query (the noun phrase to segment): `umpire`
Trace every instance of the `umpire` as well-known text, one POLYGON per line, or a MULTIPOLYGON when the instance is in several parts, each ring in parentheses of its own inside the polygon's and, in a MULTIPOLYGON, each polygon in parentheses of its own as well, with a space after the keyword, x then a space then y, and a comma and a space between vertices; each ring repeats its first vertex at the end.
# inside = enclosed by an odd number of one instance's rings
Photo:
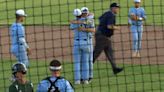
POLYGON ((95 45, 93 59, 93 64, 95 61, 104 49, 105 54, 110 62, 112 66, 113 72, 115 74, 116 74, 122 71, 124 69, 122 68, 118 68, 116 65, 113 55, 114 54, 112 49, 112 45, 111 38, 114 33, 115 30, 119 30, 120 28, 114 24, 116 24, 116 15, 119 11, 120 6, 118 6, 120 5, 116 3, 112 3, 110 6, 110 11, 105 12, 102 16, 99 17, 99 23, 97 31, 95 35, 96 44, 95 45))

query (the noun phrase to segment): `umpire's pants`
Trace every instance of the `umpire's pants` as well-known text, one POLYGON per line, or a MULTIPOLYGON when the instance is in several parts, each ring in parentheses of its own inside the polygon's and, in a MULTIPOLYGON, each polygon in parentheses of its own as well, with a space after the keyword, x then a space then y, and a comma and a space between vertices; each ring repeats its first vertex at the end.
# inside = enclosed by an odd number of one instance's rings
POLYGON ((97 34, 96 32, 95 37, 96 42, 93 54, 93 64, 95 61, 101 53, 104 49, 104 51, 106 56, 110 62, 112 66, 113 69, 116 69, 116 66, 114 58, 112 46, 111 38, 103 35, 104 34, 98 33, 97 34))

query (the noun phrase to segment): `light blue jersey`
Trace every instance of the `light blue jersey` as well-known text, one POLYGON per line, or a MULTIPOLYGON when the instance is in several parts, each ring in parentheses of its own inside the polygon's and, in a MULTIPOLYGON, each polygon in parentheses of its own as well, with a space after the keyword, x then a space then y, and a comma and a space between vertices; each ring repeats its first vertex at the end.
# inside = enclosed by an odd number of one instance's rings
MULTIPOLYGON (((59 91, 62 92, 74 92, 74 90, 71 85, 66 79, 62 78, 60 79, 58 79, 55 83, 54 85, 57 87, 58 87, 59 91)), ((37 92, 48 92, 49 87, 50 89, 51 83, 47 80, 45 79, 43 80, 39 83, 37 88, 37 92)), ((50 79, 53 83, 57 78, 55 77, 50 77, 50 79)))
MULTIPOLYGON (((92 32, 88 32, 80 31, 77 29, 80 27, 90 28, 94 28, 95 27, 94 20, 92 19, 88 19, 88 24, 72 24, 71 23, 70 28, 75 30, 73 30, 74 32, 74 39, 85 39, 92 38, 93 34, 92 36, 92 32)), ((80 19, 77 20, 83 21, 87 21, 86 18, 82 18, 80 19)))
POLYGON ((142 7, 136 8, 132 7, 134 8, 130 8, 129 13, 129 24, 131 24, 130 30, 131 29, 133 41, 132 39, 133 43, 132 47, 133 45, 133 50, 134 52, 138 52, 141 48, 142 35, 143 31, 143 20, 131 20, 131 15, 134 15, 138 17, 139 18, 146 19, 146 17, 144 9, 142 7))
MULTIPOLYGON (((89 60, 89 78, 91 78, 92 80, 93 76, 93 43, 92 39, 93 37, 93 33, 92 32, 88 32, 89 41, 87 45, 88 45, 90 49, 89 60)), ((87 18, 83 18, 80 20, 83 20, 87 21, 87 25, 84 26, 87 28, 95 28, 94 19, 92 18, 94 18, 91 14, 91 18, 89 15, 87 18)))
POLYGON ((143 21, 141 20, 136 20, 138 21, 132 20, 130 18, 130 16, 133 14, 139 17, 139 18, 143 18, 146 19, 146 17, 145 13, 144 8, 140 7, 138 8, 132 7, 131 9, 130 7, 129 13, 129 23, 132 25, 142 25, 143 23, 143 21))
MULTIPOLYGON (((88 24, 71 24, 70 28, 73 29, 74 33, 74 46, 73 50, 74 62, 74 73, 75 71, 74 75, 75 81, 80 81, 81 79, 83 80, 87 80, 91 77, 93 77, 93 73, 92 72, 93 68, 93 64, 91 64, 93 59, 92 60, 93 56, 92 58, 93 53, 92 38, 92 32, 89 32, 78 30, 79 27, 92 28, 94 28, 94 22, 93 20, 88 22, 90 23, 88 24)), ((86 21, 86 18, 81 18, 77 20, 83 21, 86 21)))
POLYGON ((26 48, 27 50, 28 46, 26 43, 25 38, 25 31, 23 25, 20 23, 13 23, 10 29, 11 43, 11 53, 16 57, 18 62, 24 63, 27 67, 29 66, 28 62, 28 58, 26 48))

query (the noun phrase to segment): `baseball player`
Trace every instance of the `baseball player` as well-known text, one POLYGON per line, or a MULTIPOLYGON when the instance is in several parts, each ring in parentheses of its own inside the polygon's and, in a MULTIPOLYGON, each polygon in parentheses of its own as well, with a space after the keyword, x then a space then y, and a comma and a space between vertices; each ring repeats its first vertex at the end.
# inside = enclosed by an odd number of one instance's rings
POLYGON ((44 79, 39 83, 37 88, 37 92, 74 92, 74 90, 72 86, 69 81, 68 81, 64 78, 60 76, 62 67, 61 63, 57 60, 53 60, 50 62, 49 69, 51 72, 51 76, 44 79))
POLYGON ((29 66, 28 55, 31 54, 31 51, 29 47, 26 42, 25 37, 25 30, 22 24, 22 23, 27 15, 25 14, 24 10, 20 9, 16 11, 16 22, 13 23, 10 29, 11 43, 11 53, 16 57, 18 62, 24 63, 27 67, 29 66))
POLYGON ((33 89, 33 84, 29 81, 26 80, 25 76, 27 72, 27 70, 26 66, 22 63, 17 63, 13 65, 12 68, 12 73, 15 79, 15 81, 11 84, 9 88, 9 92, 34 92, 33 89))
MULTIPOLYGON (((92 37, 91 36, 92 32, 95 32, 94 24, 93 20, 90 25, 84 24, 78 24, 72 23, 70 28, 73 30, 74 30, 74 46, 73 50, 74 60, 74 64, 75 78, 74 76, 75 80, 75 84, 79 84, 83 83, 88 84, 89 79, 90 61, 91 48, 90 48, 92 44, 91 41, 92 37)), ((74 12, 74 16, 76 16, 76 20, 79 21, 85 21, 86 19, 87 14, 86 16, 86 14, 82 14, 81 10, 79 9, 75 9, 74 12)))
POLYGON ((146 18, 146 17, 145 13, 144 8, 140 7, 141 0, 134 0, 135 7, 130 8, 129 13, 129 24, 131 25, 130 29, 132 33, 133 43, 133 50, 132 57, 140 57, 141 43, 142 39, 143 27, 143 22, 146 18))
MULTIPOLYGON (((82 14, 82 18, 86 21, 86 25, 88 25, 85 27, 94 28, 95 27, 94 23, 94 19, 92 18, 94 18, 94 14, 89 12, 89 9, 86 7, 82 7, 81 10, 82 14)), ((90 47, 90 51, 91 49, 90 53, 91 51, 89 58, 90 58, 89 61, 90 59, 89 64, 89 81, 90 83, 93 77, 93 61, 92 63, 93 59, 93 44, 92 40, 93 36, 93 32, 89 32, 91 33, 88 33, 89 39, 89 43, 88 44, 90 47)))
POLYGON ((98 28, 95 35, 96 43, 94 50, 93 62, 95 62, 95 61, 103 50, 104 50, 105 54, 110 62, 112 66, 113 72, 115 74, 116 74, 122 71, 124 69, 122 68, 118 68, 116 65, 114 58, 113 54, 114 56, 114 53, 112 47, 112 43, 111 38, 114 33, 115 30, 119 30, 119 28, 120 27, 116 26, 116 14, 118 13, 120 5, 119 7, 119 4, 116 3, 112 3, 110 6, 110 10, 104 13, 99 19, 99 23, 98 28))

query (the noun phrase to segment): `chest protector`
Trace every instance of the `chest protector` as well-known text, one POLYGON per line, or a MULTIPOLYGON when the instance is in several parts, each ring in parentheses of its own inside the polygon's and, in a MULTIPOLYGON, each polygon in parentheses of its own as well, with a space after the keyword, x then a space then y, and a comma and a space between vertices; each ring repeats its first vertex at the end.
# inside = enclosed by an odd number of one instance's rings
POLYGON ((50 84, 50 87, 48 88, 48 92, 60 92, 59 88, 54 84, 60 79, 62 79, 62 77, 57 77, 55 81, 53 83, 50 79, 50 77, 48 77, 44 80, 48 80, 50 84))

